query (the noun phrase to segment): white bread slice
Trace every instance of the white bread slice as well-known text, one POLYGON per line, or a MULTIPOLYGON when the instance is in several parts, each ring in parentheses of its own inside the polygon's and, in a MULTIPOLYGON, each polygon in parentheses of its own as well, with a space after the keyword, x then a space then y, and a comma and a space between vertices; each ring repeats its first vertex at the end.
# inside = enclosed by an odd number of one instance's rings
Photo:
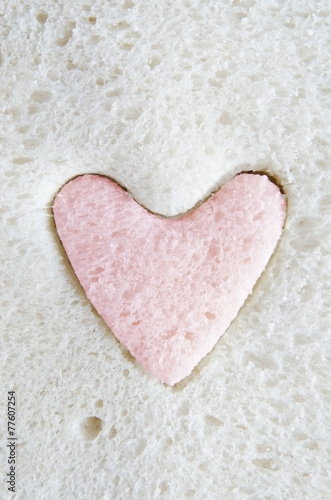
MULTIPOLYGON (((2 447, 7 443, 7 391, 17 391, 17 495, 18 499, 206 499, 329 499, 330 442, 329 431, 330 397, 327 379, 329 369, 330 195, 330 1, 322 0, 307 2, 170 0, 162 2, 140 0, 102 1, 4 0, 0 20, 0 49, 1 243, 1 396, 2 422, 0 430, 2 447), (144 206, 165 216, 183 213, 242 170, 259 170, 275 177, 283 187, 288 201, 288 218, 281 242, 258 285, 225 335, 189 378, 171 388, 163 385, 141 369, 115 339, 83 294, 57 241, 50 210, 55 195, 64 183, 80 173, 100 173, 116 179, 144 206)), ((8 452, 2 452, 0 498, 7 498, 8 452)))

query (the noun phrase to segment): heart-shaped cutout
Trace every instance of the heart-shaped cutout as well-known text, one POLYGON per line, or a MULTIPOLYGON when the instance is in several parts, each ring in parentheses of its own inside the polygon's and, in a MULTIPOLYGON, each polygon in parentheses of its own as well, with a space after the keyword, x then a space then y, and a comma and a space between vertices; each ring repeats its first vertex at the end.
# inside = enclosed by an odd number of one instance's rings
POLYGON ((187 376, 203 357, 209 352, 234 319, 266 265, 280 237, 286 213, 286 203, 278 187, 265 175, 243 173, 234 178, 194 211, 178 218, 161 218, 144 209, 119 186, 108 178, 97 175, 83 175, 67 183, 56 196, 53 209, 57 231, 73 268, 88 298, 115 335, 141 364, 162 382, 172 385, 187 376))

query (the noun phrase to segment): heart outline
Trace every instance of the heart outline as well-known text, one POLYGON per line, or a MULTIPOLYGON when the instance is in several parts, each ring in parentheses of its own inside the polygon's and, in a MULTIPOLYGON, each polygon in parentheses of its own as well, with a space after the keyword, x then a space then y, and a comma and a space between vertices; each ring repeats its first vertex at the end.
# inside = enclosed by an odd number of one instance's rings
MULTIPOLYGON (((128 191, 128 190, 115 180, 108 176, 101 174, 83 174, 75 176, 64 184, 58 192, 54 199, 53 208, 53 220, 59 239, 73 271, 86 295, 87 293, 85 287, 83 286, 79 277, 69 257, 64 244, 57 228, 56 219, 54 208, 55 201, 57 197, 69 183, 76 179, 88 176, 94 176, 99 178, 103 178, 115 184, 119 188, 141 208, 146 211, 152 216, 156 217, 161 220, 179 220, 195 212, 202 206, 206 204, 210 198, 212 198, 226 186, 232 182, 237 177, 244 174, 250 174, 264 176, 273 184, 277 187, 284 201, 285 213, 282 224, 281 233, 283 232, 285 225, 288 205, 284 195, 284 190, 273 178, 264 172, 250 171, 244 171, 235 175, 231 181, 225 184, 205 197, 203 200, 199 201, 190 209, 184 213, 169 217, 153 212, 139 203, 128 191)), ((100 316, 101 316, 119 341, 125 345, 125 343, 120 339, 118 337, 109 323, 98 310, 91 299, 88 297, 91 303, 100 316)), ((269 263, 271 258, 276 251, 279 244, 280 238, 279 237, 275 246, 268 259, 266 265, 269 263)), ((172 385, 183 378, 182 376, 178 381, 161 380, 171 385, 172 385)), ((253 286, 255 287, 257 282, 264 271, 263 269, 256 280, 253 286)), ((231 321, 236 317, 243 304, 242 303, 234 317, 231 321)), ((212 350, 218 340, 217 340, 208 352, 212 350)), ((149 366, 146 370, 152 371, 149 366)), ((245 298, 244 302, 246 301, 248 294, 245 298)), ((218 336, 220 337, 224 332, 223 332, 218 336)), ((206 355, 206 352, 200 359, 206 355)), ((229 325, 228 325, 225 330, 226 331, 229 325)))

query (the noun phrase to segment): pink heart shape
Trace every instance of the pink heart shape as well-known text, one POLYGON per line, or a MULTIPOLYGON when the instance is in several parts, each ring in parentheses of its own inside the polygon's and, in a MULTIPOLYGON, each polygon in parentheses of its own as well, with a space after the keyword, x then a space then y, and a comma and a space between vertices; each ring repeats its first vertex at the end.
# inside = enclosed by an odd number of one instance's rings
POLYGON ((248 174, 244 173, 237 176, 193 212, 178 218, 160 218, 142 207, 119 186, 108 178, 96 175, 86 175, 78 177, 66 184, 56 197, 53 210, 57 231, 74 270, 89 299, 116 336, 142 365, 161 381, 172 385, 185 377, 212 348, 234 319, 269 260, 281 234, 286 212, 286 204, 277 186, 264 175, 248 174))

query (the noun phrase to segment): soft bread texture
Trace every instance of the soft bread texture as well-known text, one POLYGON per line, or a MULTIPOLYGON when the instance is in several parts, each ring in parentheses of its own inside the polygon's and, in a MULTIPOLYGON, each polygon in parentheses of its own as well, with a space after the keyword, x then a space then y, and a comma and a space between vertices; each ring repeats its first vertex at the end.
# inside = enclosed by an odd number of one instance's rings
MULTIPOLYGON (((0 19, 1 41, 0 54, 1 238, 1 411, 0 442, 6 446, 5 391, 17 390, 18 464, 17 499, 158 499, 259 500, 308 499, 329 500, 330 494, 330 343, 330 0, 299 2, 265 0, 205 1, 192 0, 50 1, 3 0, 0 19), (51 209, 55 195, 68 180, 85 173, 100 173, 114 178, 151 211, 167 215, 183 213, 243 170, 262 171, 276 178, 283 187, 288 204, 286 224, 279 246, 253 292, 224 336, 188 378, 173 387, 164 386, 140 367, 109 331, 81 290, 55 233, 51 209)), ((1 463, 1 498, 7 498, 5 451, 1 463)))
POLYGON ((115 183, 104 177, 93 175, 80 176, 66 184, 55 199, 53 210, 57 230, 75 272, 89 299, 116 336, 145 368, 163 382, 172 385, 189 375, 198 363, 212 348, 234 319, 268 262, 280 237, 286 213, 286 205, 277 186, 268 180, 267 176, 242 174, 237 176, 200 207, 188 214, 167 220, 157 217, 141 207, 115 183))

